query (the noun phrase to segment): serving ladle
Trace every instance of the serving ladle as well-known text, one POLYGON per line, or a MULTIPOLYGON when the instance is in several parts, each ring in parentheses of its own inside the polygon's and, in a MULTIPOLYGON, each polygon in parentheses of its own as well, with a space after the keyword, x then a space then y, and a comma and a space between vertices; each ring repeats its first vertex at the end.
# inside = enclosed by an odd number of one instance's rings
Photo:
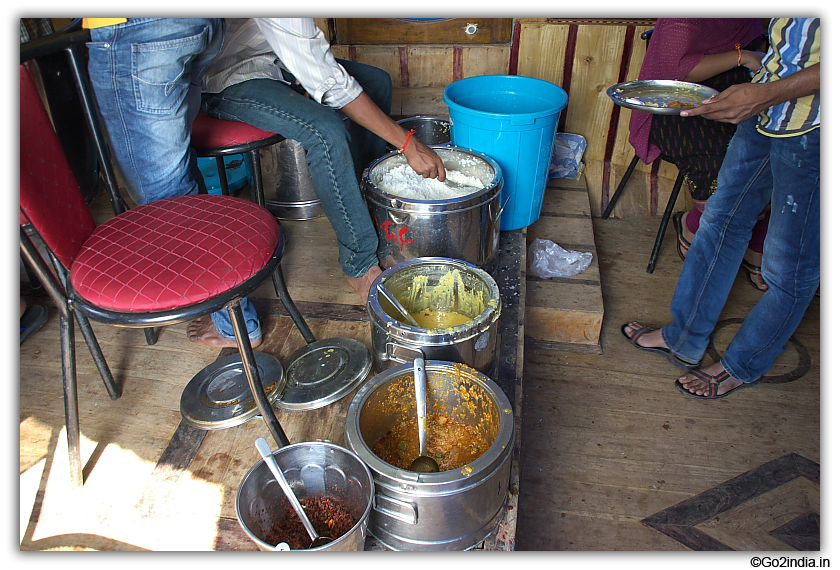
POLYGON ((441 471, 436 460, 428 455, 427 445, 426 414, 426 384, 425 361, 423 357, 419 357, 414 360, 414 380, 416 400, 418 424, 418 430, 420 449, 420 455, 414 459, 410 466, 411 471, 422 473, 433 473, 441 471))
POLYGON ((260 437, 255 442, 256 447, 277 481, 280 485, 284 493, 298 515, 311 539, 310 549, 321 547, 333 541, 331 537, 323 536, 319 536, 315 530, 279 466, 267 442, 264 438, 260 437))
POLYGON ((402 305, 389 289, 387 289, 381 281, 377 285, 377 291, 383 295, 397 310, 407 323, 418 328, 422 328, 410 314, 402 305))

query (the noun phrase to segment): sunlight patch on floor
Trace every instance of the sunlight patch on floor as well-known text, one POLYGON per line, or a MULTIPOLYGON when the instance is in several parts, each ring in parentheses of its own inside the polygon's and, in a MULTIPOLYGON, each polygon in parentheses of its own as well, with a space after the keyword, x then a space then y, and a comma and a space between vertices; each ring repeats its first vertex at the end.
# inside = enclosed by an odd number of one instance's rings
POLYGON ((39 542, 53 549, 63 543, 61 535, 76 535, 66 539, 75 547, 111 550, 120 543, 150 550, 177 550, 183 548, 183 536, 172 533, 172 528, 182 528, 190 537, 191 548, 212 550, 217 531, 216 522, 223 505, 224 491, 220 485, 190 478, 190 472, 185 472, 174 481, 162 483, 148 494, 156 498, 145 511, 135 508, 145 497, 155 463, 139 457, 132 451, 110 443, 97 452, 97 443, 83 436, 81 445, 83 461, 89 461, 93 453, 99 453, 82 488, 74 491, 70 486, 66 432, 63 427, 57 439, 55 452, 50 463, 45 458, 21 474, 21 541, 39 542), (38 490, 44 479, 50 490, 44 497, 36 523, 29 529, 30 537, 25 535, 38 490), (206 540, 206 544, 197 545, 196 537, 206 540), (167 494, 169 490, 161 486, 171 486, 171 494, 167 494))

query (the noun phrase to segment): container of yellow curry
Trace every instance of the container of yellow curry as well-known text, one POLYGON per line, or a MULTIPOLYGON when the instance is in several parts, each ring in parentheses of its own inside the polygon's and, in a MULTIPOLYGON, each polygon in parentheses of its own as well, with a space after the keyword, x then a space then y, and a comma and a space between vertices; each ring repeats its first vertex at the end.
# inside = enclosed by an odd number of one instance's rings
POLYGON ((371 323, 372 350, 375 368, 380 371, 409 362, 420 356, 428 360, 439 360, 462 363, 492 377, 495 369, 495 352, 497 325, 501 310, 500 293, 497 284, 487 272, 466 261, 439 257, 421 257, 399 263, 382 273, 373 283, 368 299, 367 308, 371 323), (418 326, 408 323, 378 289, 381 282, 415 320, 418 326))
POLYGON ((499 386, 483 374, 463 364, 432 360, 426 360, 428 452, 440 465, 440 473, 421 473, 410 471, 409 466, 419 451, 412 363, 396 366, 378 374, 356 393, 348 410, 344 433, 346 445, 368 465, 374 478, 375 500, 368 531, 381 545, 394 550, 419 550, 424 551, 465 550, 480 544, 495 528, 507 510, 514 434, 514 420, 510 402, 499 386))

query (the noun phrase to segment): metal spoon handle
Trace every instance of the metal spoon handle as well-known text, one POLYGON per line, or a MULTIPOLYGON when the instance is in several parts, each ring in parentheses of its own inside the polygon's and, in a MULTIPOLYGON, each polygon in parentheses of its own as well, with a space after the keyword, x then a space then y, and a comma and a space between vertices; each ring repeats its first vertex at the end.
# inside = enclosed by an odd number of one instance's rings
POLYGON ((255 441, 256 447, 283 490, 287 498, 290 502, 297 513, 311 539, 315 541, 319 536, 309 520, 303 508, 281 470, 266 440, 261 437, 255 441))
POLYGON ((377 285, 377 289, 397 310, 404 319, 411 325, 420 328, 420 326, 417 322, 400 303, 390 290, 387 289, 381 281, 377 285))
POLYGON ((426 406, 426 384, 425 361, 423 357, 419 357, 414 360, 414 379, 417 411, 420 452, 420 456, 427 456, 426 406))

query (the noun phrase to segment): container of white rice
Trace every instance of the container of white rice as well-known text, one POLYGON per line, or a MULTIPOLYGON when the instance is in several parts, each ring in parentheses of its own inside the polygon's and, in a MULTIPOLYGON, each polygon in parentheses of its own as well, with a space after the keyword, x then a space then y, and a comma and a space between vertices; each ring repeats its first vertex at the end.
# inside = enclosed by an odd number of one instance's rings
POLYGON ((500 201, 503 179, 498 163, 485 154, 451 146, 432 146, 433 150, 440 156, 447 171, 447 184, 435 179, 426 179, 412 170, 403 154, 394 151, 376 160, 364 171, 361 188, 369 207, 381 241, 387 241, 391 254, 397 262, 423 257, 443 257, 468 261, 493 275, 497 269, 500 219, 502 207, 500 201))

